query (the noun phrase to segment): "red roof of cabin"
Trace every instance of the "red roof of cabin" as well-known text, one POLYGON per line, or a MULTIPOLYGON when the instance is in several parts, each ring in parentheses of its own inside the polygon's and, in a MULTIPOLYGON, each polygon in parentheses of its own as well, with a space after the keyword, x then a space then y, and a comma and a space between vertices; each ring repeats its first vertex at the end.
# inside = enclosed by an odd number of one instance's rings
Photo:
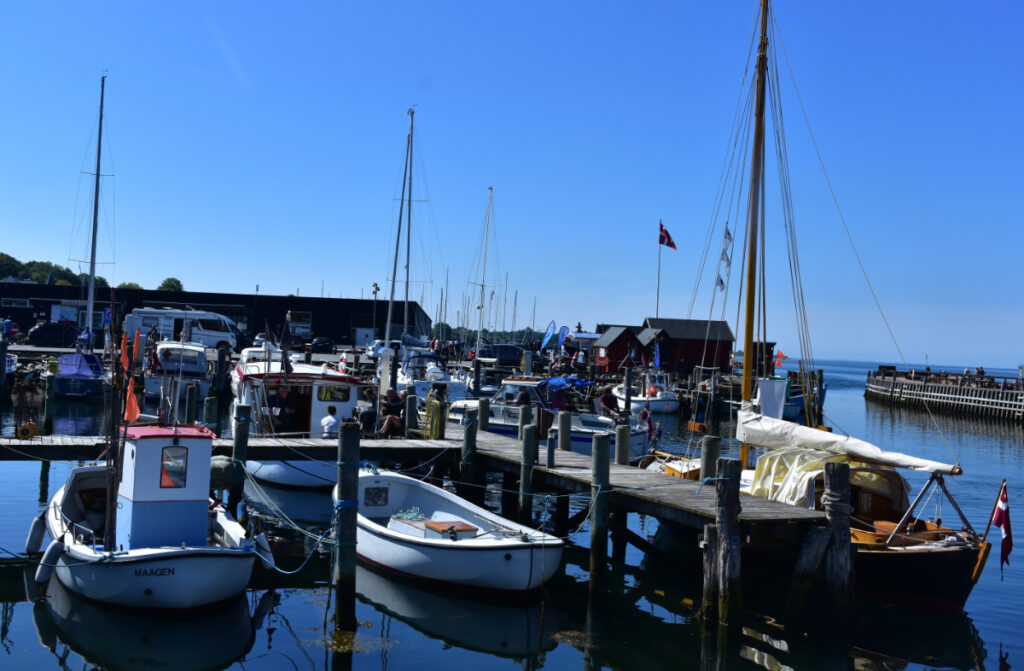
POLYGON ((189 425, 180 425, 175 427, 152 424, 145 424, 141 425, 131 425, 122 429, 128 439, 156 438, 186 438, 211 439, 215 437, 212 431, 204 427, 189 425))

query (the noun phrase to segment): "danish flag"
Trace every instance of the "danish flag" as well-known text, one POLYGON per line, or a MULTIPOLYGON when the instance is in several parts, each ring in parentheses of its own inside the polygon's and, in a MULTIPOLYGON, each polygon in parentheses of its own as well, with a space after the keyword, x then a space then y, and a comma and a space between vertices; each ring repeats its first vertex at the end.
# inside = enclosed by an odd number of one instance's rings
POLYGON ((648 440, 652 440, 654 436, 654 427, 651 418, 650 405, 649 401, 647 401, 642 412, 641 411, 640 420, 642 422, 646 422, 648 436, 648 440))
POLYGON ((1000 529, 1002 533, 1002 539, 1000 557, 1000 564, 1001 576, 1004 563, 1009 566, 1008 557, 1012 551, 1013 545, 1006 485, 1004 482, 1001 488, 996 508, 993 515, 992 524, 1000 529))
POLYGON ((676 250, 677 248, 670 235, 660 220, 659 222, 659 244, 664 245, 672 249, 676 250))

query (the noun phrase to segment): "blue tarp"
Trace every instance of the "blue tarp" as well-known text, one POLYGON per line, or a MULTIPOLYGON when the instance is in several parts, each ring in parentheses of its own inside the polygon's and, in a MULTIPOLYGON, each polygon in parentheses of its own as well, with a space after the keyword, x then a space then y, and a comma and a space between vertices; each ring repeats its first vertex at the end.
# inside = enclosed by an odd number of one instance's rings
POLYGON ((537 386, 538 389, 549 389, 554 391, 571 388, 583 390, 587 387, 592 386, 594 382, 575 376, 570 376, 566 377, 554 377, 545 379, 539 382, 537 386))
POLYGON ((58 376, 65 378, 87 379, 100 378, 103 373, 103 366, 100 356, 96 354, 86 354, 76 353, 60 355, 58 362, 58 376))

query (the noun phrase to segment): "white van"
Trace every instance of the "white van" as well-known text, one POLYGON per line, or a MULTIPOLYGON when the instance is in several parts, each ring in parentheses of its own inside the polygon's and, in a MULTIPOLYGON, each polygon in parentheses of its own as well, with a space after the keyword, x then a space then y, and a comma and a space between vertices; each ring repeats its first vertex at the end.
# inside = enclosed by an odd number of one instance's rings
POLYGON ((231 319, 214 312, 168 308, 136 308, 126 315, 123 326, 125 333, 132 337, 137 329, 140 333, 140 348, 143 349, 151 327, 155 326, 160 340, 176 340, 182 337, 187 341, 200 343, 209 348, 224 347, 234 351, 237 343, 237 327, 231 319))

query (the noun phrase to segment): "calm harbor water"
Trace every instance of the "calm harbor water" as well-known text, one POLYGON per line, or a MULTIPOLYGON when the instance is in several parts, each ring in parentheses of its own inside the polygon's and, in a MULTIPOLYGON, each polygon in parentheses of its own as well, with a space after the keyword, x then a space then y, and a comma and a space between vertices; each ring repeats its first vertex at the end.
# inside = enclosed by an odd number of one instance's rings
MULTIPOLYGON (((328 557, 317 554, 300 574, 288 576, 259 570, 245 596, 212 613, 179 619, 112 610, 74 598, 52 580, 44 601, 26 601, 23 563, 9 558, 22 550, 30 521, 64 480, 72 464, 54 463, 47 469, 36 462, 0 462, 0 604, 0 669, 291 669, 546 668, 685 669, 701 662, 701 630, 692 605, 700 593, 699 569, 686 562, 655 569, 630 545, 624 567, 612 573, 607 595, 590 599, 586 527, 572 538, 581 547, 567 551, 564 569, 537 598, 523 605, 474 600, 394 581, 361 569, 357 577, 359 629, 353 642, 333 636, 328 557)), ((837 642, 783 628, 752 612, 738 651, 724 660, 729 668, 833 669, 844 665, 860 669, 1006 668, 1024 660, 1024 576, 1016 554, 1000 579, 997 529, 989 536, 997 545, 962 617, 864 608, 857 623, 837 642)), ((1021 427, 890 409, 863 399, 863 378, 874 362, 821 361, 829 388, 825 409, 830 425, 886 448, 962 465, 965 473, 947 484, 974 526, 984 528, 1002 477, 1008 480, 1011 510, 1015 509, 1024 481, 1024 431, 1021 427)), ((326 493, 268 492, 268 496, 290 516, 315 527, 330 518, 331 504, 326 493)), ((56 409, 56 432, 93 436, 103 431, 101 405, 67 403, 56 409)), ((674 417, 662 417, 665 447, 683 451, 688 440, 674 417)), ((657 540, 658 521, 633 514, 628 526, 641 536, 657 540)), ((280 564, 296 568, 312 544, 299 539, 280 550, 292 552, 280 564)), ((3 435, 14 433, 13 409, 0 408, 3 435)), ((250 487, 251 508, 266 509, 261 493, 250 487)), ((956 513, 948 508, 927 513, 949 518, 956 513)), ((1016 371, 988 370, 991 375, 1016 375, 1016 371)), ((920 486, 926 479, 910 473, 911 483, 920 486)))

